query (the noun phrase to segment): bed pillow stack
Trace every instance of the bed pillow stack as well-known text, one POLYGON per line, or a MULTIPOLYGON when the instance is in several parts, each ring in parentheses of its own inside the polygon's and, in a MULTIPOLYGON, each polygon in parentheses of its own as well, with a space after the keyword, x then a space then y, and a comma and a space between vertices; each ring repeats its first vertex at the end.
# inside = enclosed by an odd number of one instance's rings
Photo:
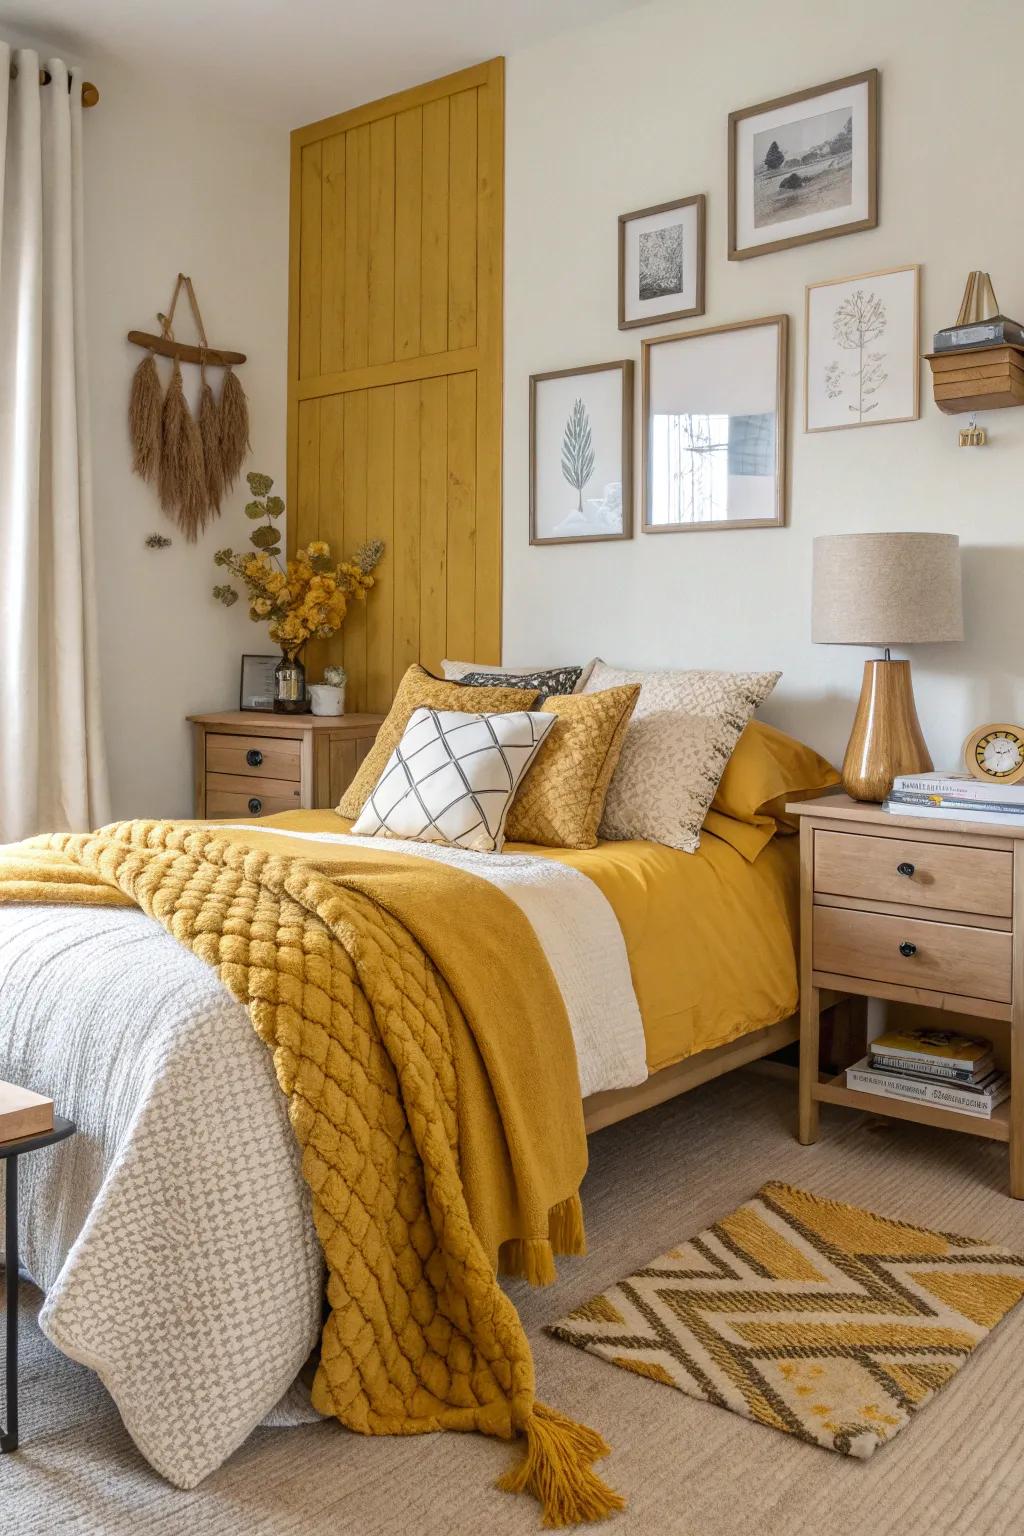
POLYGON ((617 669, 598 661, 585 686, 585 694, 639 684, 639 697, 623 739, 617 767, 611 780, 600 825, 600 836, 613 840, 646 839, 691 853, 699 848, 700 831, 732 753, 750 717, 770 694, 780 676, 780 672, 648 671, 617 669))

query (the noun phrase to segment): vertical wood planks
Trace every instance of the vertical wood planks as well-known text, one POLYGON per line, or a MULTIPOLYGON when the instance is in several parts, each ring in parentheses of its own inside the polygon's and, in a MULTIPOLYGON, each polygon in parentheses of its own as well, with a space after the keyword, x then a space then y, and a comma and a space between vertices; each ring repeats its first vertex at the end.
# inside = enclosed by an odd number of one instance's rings
POLYGON ((446 378, 422 380, 420 412, 420 619, 419 660, 433 673, 440 674, 442 659, 446 653, 447 617, 447 417, 448 395, 446 378))
POLYGON ((476 516, 476 372, 466 372, 448 377, 447 440, 446 653, 458 659, 476 659, 476 590, 475 568, 476 516))
POLYGON ((321 339, 321 175, 322 154, 321 145, 313 144, 303 150, 300 163, 301 191, 299 243, 300 281, 299 350, 299 377, 303 378, 320 373, 321 339))
POLYGON ((344 367, 346 191, 345 135, 339 134, 324 141, 322 148, 321 204, 322 212, 320 245, 322 274, 321 309, 321 351, 319 372, 335 372, 344 367))
POLYGON ((368 359, 370 202, 370 126, 365 124, 345 134, 346 158, 345 185, 345 282, 344 369, 366 367, 368 359))
POLYGON ((372 365, 390 362, 394 359, 395 322, 395 117, 389 116, 372 123, 369 128, 370 140, 369 275, 368 363, 372 365))
POLYGON ((421 352, 426 355, 445 351, 448 347, 449 272, 448 268, 450 147, 449 142, 449 103, 446 97, 423 106, 422 165, 421 319, 421 352))
POLYGON ((393 639, 395 619, 395 580, 396 558, 394 501, 395 493, 395 390, 389 386, 368 391, 367 466, 367 536, 382 538, 386 546, 384 558, 375 573, 375 585, 368 596, 366 614, 367 658, 366 708, 373 711, 388 710, 394 693, 393 660, 393 639))
POLYGON ((482 359, 477 375, 476 628, 475 661, 499 662, 501 654, 502 513, 501 508, 502 442, 503 161, 503 68, 500 60, 488 65, 488 87, 477 91, 477 343, 482 359))
POLYGON ((449 173, 450 215, 450 257, 448 346, 453 349, 474 345, 477 340, 477 249, 478 90, 458 93, 450 99, 451 141, 449 173))
POLYGON ((393 678, 397 681, 408 667, 419 660, 420 630, 419 601, 420 577, 420 444, 419 431, 420 383, 398 385, 394 391, 394 538, 393 544, 394 594, 393 678))
POLYGON ((421 298, 422 178, 422 109, 417 108, 397 114, 395 125, 395 358, 400 359, 419 356, 421 351, 420 310, 421 298))
MULTIPOLYGON (((344 546, 335 546, 335 552, 350 556, 367 539, 367 454, 368 396, 366 391, 355 391, 344 395, 344 477, 343 482, 345 539, 344 546)), ((351 702, 346 694, 346 709, 358 711, 365 710, 366 682, 366 608, 364 602, 352 601, 343 627, 345 666, 348 673, 351 702)))

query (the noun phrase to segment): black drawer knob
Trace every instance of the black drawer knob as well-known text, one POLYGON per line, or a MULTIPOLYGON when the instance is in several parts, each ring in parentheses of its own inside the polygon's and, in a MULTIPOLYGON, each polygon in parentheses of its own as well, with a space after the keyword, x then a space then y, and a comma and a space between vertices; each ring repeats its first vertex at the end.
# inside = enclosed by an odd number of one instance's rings
POLYGON ((917 946, 913 942, 905 940, 899 944, 899 951, 901 955, 908 958, 917 954, 917 946))
POLYGON ((909 878, 914 876, 915 870, 915 866, 913 863, 904 861, 897 866, 897 871, 899 875, 909 878))
POLYGON ((251 797, 248 801, 248 808, 251 814, 258 815, 262 809, 262 802, 260 798, 256 797, 251 797))
POLYGON ((261 751, 257 749, 249 749, 246 754, 246 762, 251 767, 258 767, 262 765, 263 759, 263 755, 261 751))

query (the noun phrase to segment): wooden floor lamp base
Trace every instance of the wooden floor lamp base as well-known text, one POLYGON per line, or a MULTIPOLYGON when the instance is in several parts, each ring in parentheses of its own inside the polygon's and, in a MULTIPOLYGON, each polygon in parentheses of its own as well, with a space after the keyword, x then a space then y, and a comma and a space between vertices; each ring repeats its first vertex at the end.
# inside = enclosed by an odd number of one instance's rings
POLYGON ((885 660, 866 661, 859 702, 842 769, 843 786, 851 797, 860 801, 880 802, 888 794, 897 775, 932 771, 933 764, 923 737, 915 705, 909 660, 885 660))

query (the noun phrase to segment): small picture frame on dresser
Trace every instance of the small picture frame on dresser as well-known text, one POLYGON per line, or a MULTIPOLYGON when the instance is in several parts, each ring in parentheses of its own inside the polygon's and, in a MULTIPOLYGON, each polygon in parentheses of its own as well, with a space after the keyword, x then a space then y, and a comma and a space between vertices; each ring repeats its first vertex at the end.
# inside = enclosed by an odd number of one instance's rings
POLYGON ((248 654, 241 657, 239 709, 244 711, 263 712, 272 712, 275 692, 275 669, 280 659, 277 655, 264 655, 248 654))

